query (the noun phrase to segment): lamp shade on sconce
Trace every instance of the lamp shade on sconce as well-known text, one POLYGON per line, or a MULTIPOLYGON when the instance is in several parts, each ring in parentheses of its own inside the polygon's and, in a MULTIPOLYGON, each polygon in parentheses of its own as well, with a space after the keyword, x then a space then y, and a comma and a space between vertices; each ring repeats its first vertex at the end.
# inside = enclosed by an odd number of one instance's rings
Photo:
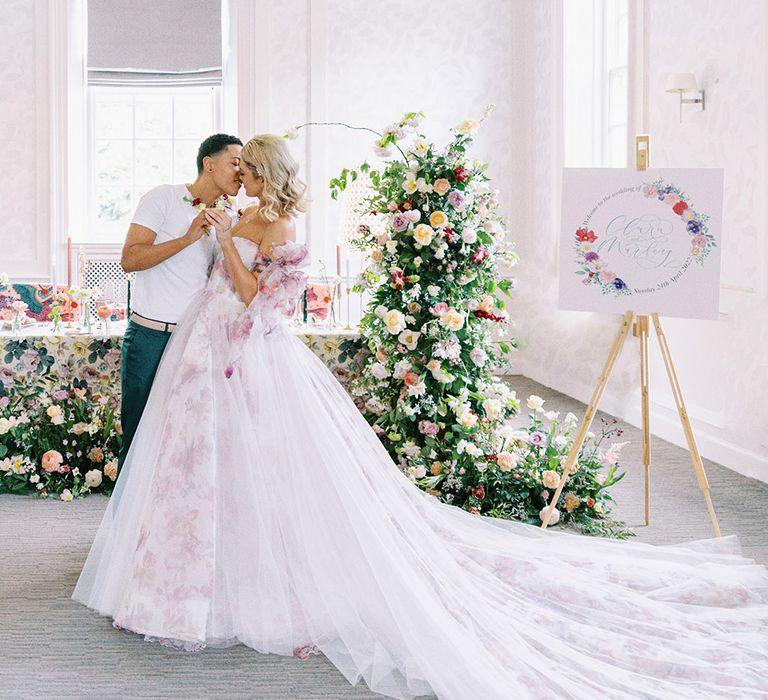
POLYGON ((696 79, 694 73, 672 73, 668 75, 665 89, 668 92, 676 92, 680 93, 698 90, 696 79))

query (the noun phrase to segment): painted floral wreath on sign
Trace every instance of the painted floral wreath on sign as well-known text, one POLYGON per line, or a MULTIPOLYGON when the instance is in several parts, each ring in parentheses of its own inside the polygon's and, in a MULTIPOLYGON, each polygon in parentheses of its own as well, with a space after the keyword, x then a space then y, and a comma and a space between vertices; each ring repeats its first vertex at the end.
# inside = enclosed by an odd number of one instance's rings
MULTIPOLYGON (((685 262, 681 265, 680 272, 686 269, 692 261, 701 265, 716 245, 715 239, 708 229, 709 216, 695 211, 690 206, 688 196, 676 186, 665 184, 662 178, 650 183, 646 183, 632 190, 640 191, 648 199, 656 198, 670 207, 675 214, 680 217, 690 237, 690 249, 685 262)), ((617 297, 632 295, 635 290, 615 272, 610 269, 606 262, 596 250, 599 246, 594 243, 600 238, 586 224, 575 232, 575 248, 579 267, 575 274, 584 276, 583 284, 599 286, 603 294, 612 294, 617 297)), ((626 193, 626 188, 607 197, 601 203, 616 195, 626 193)), ((661 282, 660 286, 666 286, 668 282, 661 282)), ((601 205, 599 204, 592 213, 601 205)))

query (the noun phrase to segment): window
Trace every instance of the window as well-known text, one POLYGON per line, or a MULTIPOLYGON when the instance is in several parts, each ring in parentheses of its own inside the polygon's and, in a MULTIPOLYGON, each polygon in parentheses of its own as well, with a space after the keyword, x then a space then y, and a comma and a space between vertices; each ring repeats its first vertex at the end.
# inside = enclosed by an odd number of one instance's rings
POLYGON ((563 0, 563 11, 564 163, 566 167, 627 167, 628 92, 628 0, 563 0))
POLYGON ((199 144, 207 136, 218 131, 219 88, 210 86, 192 87, 164 86, 157 87, 109 86, 90 85, 88 89, 89 112, 88 125, 88 184, 89 190, 88 239, 101 242, 118 242, 123 240, 138 199, 148 190, 160 184, 190 182, 196 178, 196 155, 199 144))

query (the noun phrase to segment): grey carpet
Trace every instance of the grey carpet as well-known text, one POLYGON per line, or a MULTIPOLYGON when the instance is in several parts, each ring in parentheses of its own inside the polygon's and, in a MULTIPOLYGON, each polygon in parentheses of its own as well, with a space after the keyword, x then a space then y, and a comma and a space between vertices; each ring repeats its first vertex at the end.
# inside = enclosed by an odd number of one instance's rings
MULTIPOLYGON (((2 547, 0 577, 0 698, 257 698, 261 699, 362 698, 382 697, 360 685, 354 689, 323 657, 311 657, 307 661, 261 654, 241 646, 189 655, 144 642, 138 636, 114 630, 109 621, 76 604, 69 598, 107 501, 96 495, 72 503, 5 495, 0 497, 0 528, 2 547)), ((628 476, 614 490, 618 503, 615 513, 636 528, 637 539, 654 543, 668 543, 712 537, 711 525, 686 451, 659 440, 653 442, 652 520, 649 528, 640 527, 643 515, 643 483, 639 432, 626 425, 623 439, 632 441, 624 451, 628 476)), ((739 534, 745 554, 768 564, 768 536, 764 530, 768 485, 751 480, 706 461, 713 498, 724 534, 739 534)), ((512 377, 510 383, 522 398, 533 392, 547 399, 547 409, 575 412, 581 418, 584 405, 522 377, 512 377)))

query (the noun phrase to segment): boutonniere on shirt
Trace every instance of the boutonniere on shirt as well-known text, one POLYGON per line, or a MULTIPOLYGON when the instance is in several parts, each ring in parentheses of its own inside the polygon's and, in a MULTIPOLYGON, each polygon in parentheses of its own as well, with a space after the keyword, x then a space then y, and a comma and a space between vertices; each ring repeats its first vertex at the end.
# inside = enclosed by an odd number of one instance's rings
MULTIPOLYGON (((226 194, 222 194, 209 208, 201 198, 193 198, 190 196, 186 196, 182 199, 188 203, 199 212, 208 208, 218 209, 230 212, 234 204, 234 198, 226 194)), ((210 232, 210 226, 205 226, 205 233, 207 236, 210 232)))

